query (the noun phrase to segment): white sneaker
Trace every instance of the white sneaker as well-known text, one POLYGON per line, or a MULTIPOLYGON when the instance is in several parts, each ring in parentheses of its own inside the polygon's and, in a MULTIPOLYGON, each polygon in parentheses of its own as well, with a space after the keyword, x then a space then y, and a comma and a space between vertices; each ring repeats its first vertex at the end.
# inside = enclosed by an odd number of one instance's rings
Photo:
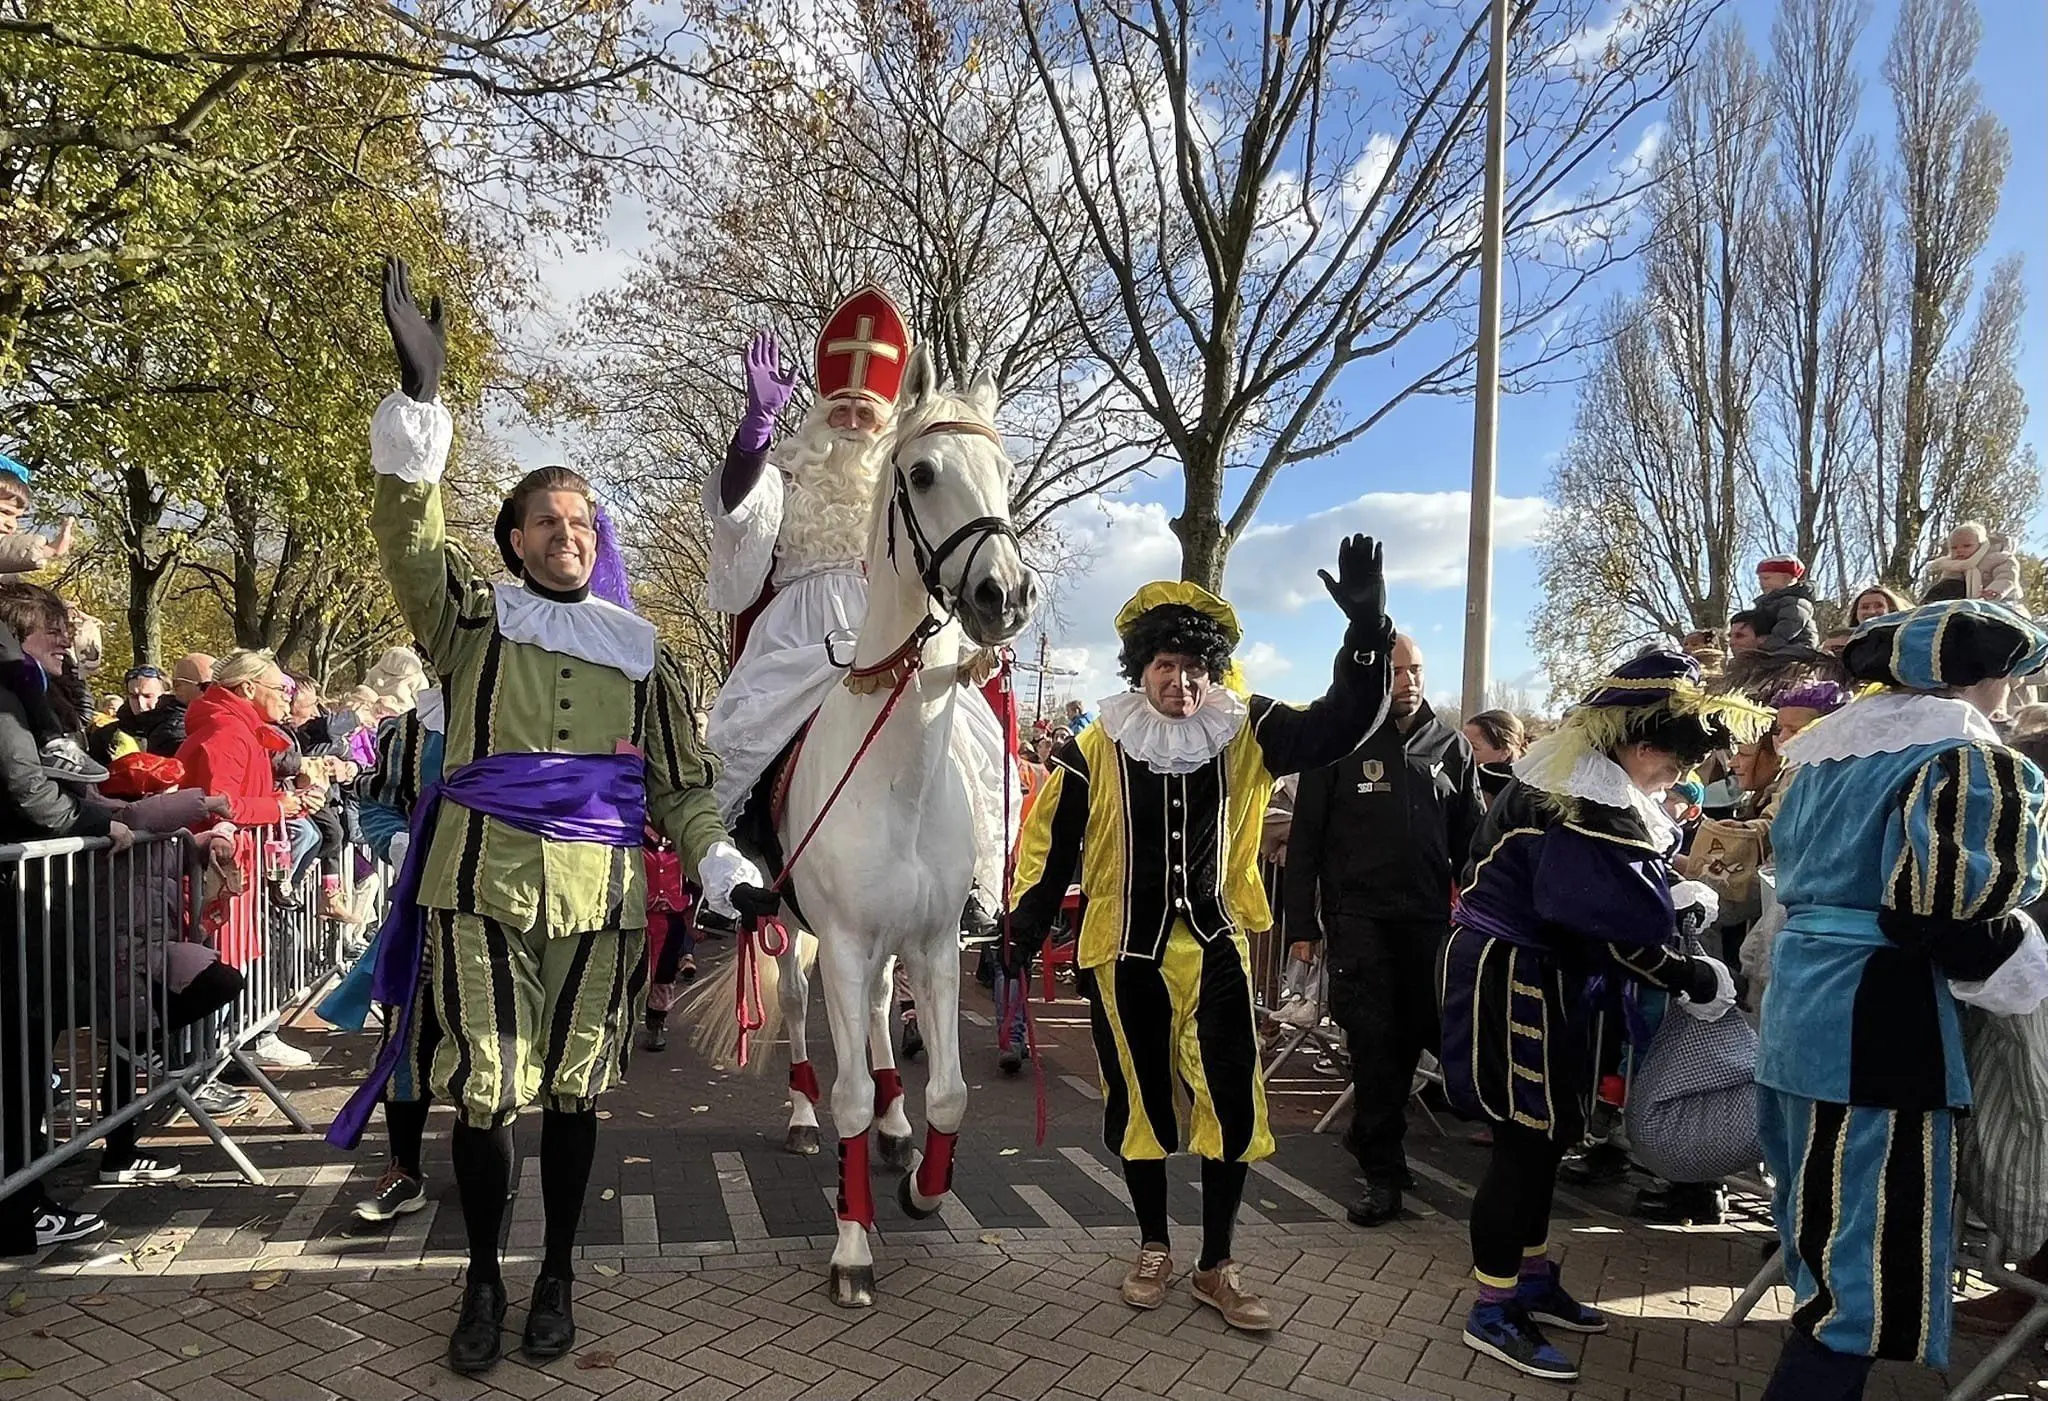
POLYGON ((78 741, 65 736, 51 738, 42 747, 40 755, 41 767, 54 780, 89 786, 105 782, 110 776, 109 770, 88 756, 78 741))
POLYGON ((249 1048, 250 1053, 255 1059, 270 1065, 285 1068, 304 1068, 313 1064, 314 1058, 307 1052, 282 1042, 273 1031, 259 1038, 249 1048))

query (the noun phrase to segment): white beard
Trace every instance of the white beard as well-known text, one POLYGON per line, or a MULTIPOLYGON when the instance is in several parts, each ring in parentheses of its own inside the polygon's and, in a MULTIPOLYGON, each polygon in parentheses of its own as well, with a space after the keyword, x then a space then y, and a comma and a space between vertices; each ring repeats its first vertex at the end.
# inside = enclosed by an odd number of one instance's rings
POLYGON ((854 440, 826 426, 806 424, 805 434, 793 441, 777 466, 785 478, 783 517, 776 545, 777 577, 799 577, 825 567, 857 565, 865 558, 876 487, 886 455, 886 437, 854 440))

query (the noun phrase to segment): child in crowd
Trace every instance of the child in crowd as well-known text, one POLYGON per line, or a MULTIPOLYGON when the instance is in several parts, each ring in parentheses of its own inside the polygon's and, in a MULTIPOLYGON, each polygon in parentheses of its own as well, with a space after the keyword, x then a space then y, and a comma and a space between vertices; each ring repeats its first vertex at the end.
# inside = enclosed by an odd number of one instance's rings
POLYGON ((1760 591, 1750 612, 1755 615, 1756 651, 1817 650, 1821 639, 1814 619, 1813 598, 1810 586, 1805 583, 1806 566, 1795 556, 1782 555, 1762 560, 1757 569, 1760 591))

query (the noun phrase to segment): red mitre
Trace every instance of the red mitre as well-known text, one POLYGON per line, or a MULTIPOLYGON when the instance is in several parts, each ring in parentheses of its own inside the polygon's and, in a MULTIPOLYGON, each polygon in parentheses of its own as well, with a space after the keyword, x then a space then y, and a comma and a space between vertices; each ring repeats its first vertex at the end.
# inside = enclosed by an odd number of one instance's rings
POLYGON ((870 283, 853 293, 828 317, 819 341, 816 360, 816 377, 820 395, 827 399, 866 398, 886 407, 895 406, 912 344, 901 312, 884 292, 870 283))

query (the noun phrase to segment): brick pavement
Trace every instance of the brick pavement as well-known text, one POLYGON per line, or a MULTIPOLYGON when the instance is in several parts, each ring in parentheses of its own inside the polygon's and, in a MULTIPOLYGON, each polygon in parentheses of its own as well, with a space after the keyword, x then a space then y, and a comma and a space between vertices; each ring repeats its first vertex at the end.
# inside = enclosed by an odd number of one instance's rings
MULTIPOLYGON (((1336 1219, 1355 1178, 1337 1142, 1305 1132, 1334 1089, 1304 1066, 1274 1085, 1281 1154, 1253 1180, 1237 1252, 1282 1323, 1266 1340, 1231 1333, 1185 1291, 1198 1220, 1192 1165, 1176 1164, 1172 1202, 1184 1272, 1164 1310, 1135 1315, 1116 1296, 1130 1234, 1111 1162, 1097 1141, 1087 1053, 1070 1003, 1044 1025, 1053 1123, 1046 1145, 1030 1141, 1031 1087, 977 1069, 956 1200, 938 1222, 904 1220, 879 1181, 878 1306, 865 1314, 836 1310, 823 1293, 833 1158, 782 1155, 775 1080, 719 1074, 679 1053, 637 1061, 631 1086, 611 1103, 583 1233, 576 1354, 536 1370, 513 1356, 483 1380, 457 1379, 439 1361, 458 1300, 460 1220, 444 1179, 431 1209, 371 1234, 350 1226, 348 1206, 378 1172, 379 1142, 352 1161, 284 1131, 273 1113, 252 1113, 234 1127, 274 1183, 256 1189, 226 1175, 193 1134, 168 1133, 193 1175, 169 1189, 87 1190, 82 1168, 59 1177, 58 1194, 107 1213, 115 1234, 0 1269, 0 1401, 388 1398, 688 1398, 705 1401, 920 1397, 1043 1401, 1308 1397, 1472 1401, 1573 1396, 1605 1401, 1740 1401, 1757 1396, 1783 1335, 1781 1290, 1739 1331, 1709 1327, 1754 1269, 1765 1228, 1753 1209, 1725 1228, 1669 1231, 1628 1222, 1615 1192, 1574 1193, 1560 1203, 1557 1236, 1573 1286, 1616 1316, 1609 1335, 1561 1343, 1582 1356, 1587 1380, 1568 1389, 1531 1382, 1467 1351, 1457 1339, 1466 1299, 1462 1209, 1482 1160, 1455 1123, 1410 1135, 1424 1183, 1407 1220, 1367 1234, 1336 1219)), ((287 1078, 298 1107, 323 1124, 364 1056, 360 1040, 300 1032, 325 1064, 287 1078)), ((539 1243, 531 1163, 507 1233, 515 1331, 539 1243)), ((1934 1401, 1943 1386, 1931 1373, 1880 1367, 1870 1396, 1934 1401)), ((2005 1395, 2048 1398, 2039 1354, 2007 1375, 2005 1395)), ((446 1153, 429 1138, 429 1172, 446 1153)), ((1981 1352, 1960 1339, 1961 1367, 1981 1352)))

